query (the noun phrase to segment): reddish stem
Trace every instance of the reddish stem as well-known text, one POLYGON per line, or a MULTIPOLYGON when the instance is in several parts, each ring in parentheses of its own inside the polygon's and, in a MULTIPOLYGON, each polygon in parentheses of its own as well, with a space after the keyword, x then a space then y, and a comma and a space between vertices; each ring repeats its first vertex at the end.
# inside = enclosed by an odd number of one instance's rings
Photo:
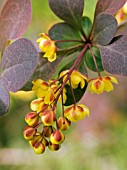
POLYGON ((96 70, 98 74, 99 78, 101 77, 98 66, 96 60, 96 59, 93 52, 91 45, 90 43, 89 46, 89 47, 92 57, 93 58, 96 69, 96 70))
POLYGON ((56 105, 60 95, 61 95, 63 89, 69 79, 71 74, 77 65, 82 59, 84 57, 84 53, 85 53, 89 46, 89 44, 86 44, 84 48, 82 50, 78 57, 71 68, 70 69, 66 78, 62 85, 60 90, 56 98, 53 106, 53 111, 55 109, 56 105))
POLYGON ((84 41, 78 40, 56 40, 53 42, 57 43, 64 42, 80 42, 84 43, 84 41))

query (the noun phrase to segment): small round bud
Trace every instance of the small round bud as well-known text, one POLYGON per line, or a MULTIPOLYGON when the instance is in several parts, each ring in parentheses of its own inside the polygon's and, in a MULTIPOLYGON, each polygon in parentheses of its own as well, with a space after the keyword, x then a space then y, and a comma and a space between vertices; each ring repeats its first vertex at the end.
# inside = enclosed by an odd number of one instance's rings
POLYGON ((27 127, 24 128, 24 138, 27 140, 31 140, 35 137, 36 133, 36 129, 35 129, 32 127, 27 126, 27 127))
POLYGON ((60 116, 57 122, 58 126, 59 129, 64 131, 68 129, 69 129, 69 128, 71 124, 71 120, 70 122, 67 118, 61 117, 60 116))
POLYGON ((51 134, 50 139, 51 143, 55 144, 59 144, 63 143, 63 142, 65 138, 64 134, 60 131, 58 129, 56 130, 51 134))
POLYGON ((47 110, 43 112, 41 116, 41 119, 43 123, 47 126, 49 126, 53 125, 56 120, 56 114, 51 110, 47 110))
POLYGON ((25 120, 28 125, 31 126, 36 126, 38 122, 39 118, 39 117, 35 112, 31 112, 29 113, 25 116, 25 120))
POLYGON ((37 132, 34 138, 31 140, 29 142, 32 147, 34 147, 36 143, 42 141, 42 137, 41 133, 39 133, 37 132))
POLYGON ((43 133, 45 137, 49 138, 50 136, 53 132, 55 128, 54 128, 51 126, 44 126, 43 129, 43 133))
POLYGON ((37 142, 34 146, 34 151, 36 154, 40 154, 44 153, 45 149, 45 147, 43 143, 39 142, 37 142))
POLYGON ((47 147, 49 143, 47 139, 45 138, 43 138, 42 142, 46 148, 46 145, 47 147))
POLYGON ((48 147, 51 151, 56 151, 60 149, 61 147, 61 145, 59 144, 52 144, 50 141, 48 147))

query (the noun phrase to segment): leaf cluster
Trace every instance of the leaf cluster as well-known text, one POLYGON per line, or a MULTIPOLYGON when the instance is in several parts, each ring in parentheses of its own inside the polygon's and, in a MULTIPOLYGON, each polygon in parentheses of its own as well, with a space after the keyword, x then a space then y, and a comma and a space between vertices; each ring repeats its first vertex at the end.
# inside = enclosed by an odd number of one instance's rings
MULTIPOLYGON (((57 59, 54 63, 50 63, 45 59, 40 58, 44 54, 38 52, 30 40, 21 37, 25 32, 31 20, 32 16, 32 7, 31 0, 6 0, 0 12, 0 115, 4 114, 8 110, 9 106, 9 91, 15 92, 21 89, 26 90, 31 90, 31 80, 37 77, 46 80, 50 78, 54 73, 57 68, 57 75, 66 66, 62 63, 66 60, 67 63, 66 68, 69 64, 73 64, 75 60, 75 54, 80 53, 85 44, 88 44, 92 47, 85 52, 84 58, 79 67, 80 72, 87 74, 87 68, 93 71, 97 71, 96 67, 98 67, 98 72, 106 71, 112 74, 124 75, 127 76, 127 35, 126 37, 127 30, 126 23, 121 24, 123 25, 118 26, 117 22, 114 16, 115 13, 125 4, 126 0, 98 0, 96 6, 94 18, 93 22, 87 17, 83 15, 84 7, 87 0, 49 0, 49 5, 51 9, 63 22, 58 23, 52 26, 49 32, 51 39, 55 41, 57 46, 57 59), (93 60, 93 55, 91 54, 91 49, 94 56, 93 60), (95 64, 94 59, 96 60, 96 66, 95 64), (58 65, 60 62, 60 68, 58 65)), ((77 97, 78 101, 82 96, 86 89, 85 87, 83 92, 78 92, 79 96, 77 97)))
MULTIPOLYGON (((99 72, 106 71, 112 74, 115 74, 127 76, 127 37, 126 35, 127 31, 126 22, 122 25, 118 26, 117 20, 114 16, 119 9, 125 4, 126 0, 98 0, 96 5, 93 24, 89 17, 83 16, 83 12, 86 1, 84 0, 60 0, 62 1, 56 0, 49 0, 49 6, 56 16, 63 20, 63 22, 58 23, 51 27, 49 31, 50 37, 54 40, 60 40, 61 43, 58 43, 57 46, 60 52, 70 57, 71 55, 72 60, 67 60, 72 64, 74 61, 72 56, 76 51, 80 52, 82 44, 89 44, 92 50, 88 49, 84 56, 84 60, 82 63, 82 69, 79 70, 83 73, 85 69, 85 73, 87 76, 86 67, 93 71, 99 71, 99 72), (67 40, 64 42, 61 40, 67 40), (96 66, 94 60, 96 60, 96 66), (92 58, 94 54, 94 59, 92 58), (93 54, 92 56, 91 51, 93 54), (98 66, 98 70, 97 69, 98 66)), ((81 94, 79 98, 83 97, 81 94)), ((61 67, 60 71, 63 70, 61 67)), ((71 95, 70 98, 71 100, 71 95)))

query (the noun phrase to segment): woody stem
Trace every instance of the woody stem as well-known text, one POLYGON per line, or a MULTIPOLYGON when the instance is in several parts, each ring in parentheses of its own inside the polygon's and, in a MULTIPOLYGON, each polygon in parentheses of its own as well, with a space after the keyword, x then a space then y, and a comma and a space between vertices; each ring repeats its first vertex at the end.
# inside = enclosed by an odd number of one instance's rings
POLYGON ((69 79, 71 74, 77 65, 82 59, 83 58, 85 53, 89 46, 89 44, 85 44, 85 45, 78 57, 75 61, 73 65, 70 69, 67 76, 62 85, 57 96, 56 95, 55 101, 53 107, 53 111, 55 109, 57 102, 62 92, 64 87, 69 79))
POLYGON ((69 77, 69 80, 71 91, 73 97, 74 103, 75 106, 76 102, 76 101, 73 88, 72 87, 71 79, 69 77))

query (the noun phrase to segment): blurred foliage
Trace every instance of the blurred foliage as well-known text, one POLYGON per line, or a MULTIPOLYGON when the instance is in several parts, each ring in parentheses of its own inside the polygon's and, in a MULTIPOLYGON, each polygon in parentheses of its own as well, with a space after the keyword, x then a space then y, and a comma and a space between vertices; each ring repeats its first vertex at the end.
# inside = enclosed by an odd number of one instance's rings
MULTIPOLYGON (((26 113, 30 111, 29 105, 31 101, 35 97, 33 93, 21 93, 11 95, 11 105, 9 113, 0 118, 0 170, 35 170, 41 168, 48 170, 57 170, 55 169, 64 170, 118 170, 127 170, 127 160, 126 162, 127 149, 126 145, 127 141, 127 98, 125 92, 127 89, 127 81, 122 78, 120 78, 118 87, 109 95, 105 94, 99 96, 99 101, 96 95, 91 99, 89 94, 86 99, 89 103, 89 108, 93 108, 92 107, 94 102, 94 107, 93 111, 91 110, 91 117, 93 117, 92 121, 88 122, 89 126, 87 129, 87 122, 90 118, 81 121, 74 126, 71 127, 70 134, 66 136, 66 141, 61 150, 57 152, 48 152, 44 155, 35 155, 28 145, 27 141, 23 139, 23 129, 25 125, 24 117, 26 113), (112 105, 109 105, 103 102, 103 98, 106 97, 112 105), (106 119, 102 121, 104 111, 108 106, 108 110, 105 115, 106 119), (96 111, 100 107, 102 111, 96 111), (93 129, 92 124, 96 124, 93 129), (98 116, 97 119, 93 116, 98 116), (98 124, 98 119, 101 121, 98 124)), ((32 0, 33 4, 33 18, 29 28, 25 36, 31 39, 35 40, 40 32, 48 32, 48 30, 52 25, 52 24, 57 22, 58 20, 48 7, 48 0, 32 0)), ((89 7, 85 13, 88 16, 92 19, 94 14, 90 12, 94 10, 93 0, 87 0, 85 4, 89 7)), ((84 102, 85 98, 81 101, 84 102)))

